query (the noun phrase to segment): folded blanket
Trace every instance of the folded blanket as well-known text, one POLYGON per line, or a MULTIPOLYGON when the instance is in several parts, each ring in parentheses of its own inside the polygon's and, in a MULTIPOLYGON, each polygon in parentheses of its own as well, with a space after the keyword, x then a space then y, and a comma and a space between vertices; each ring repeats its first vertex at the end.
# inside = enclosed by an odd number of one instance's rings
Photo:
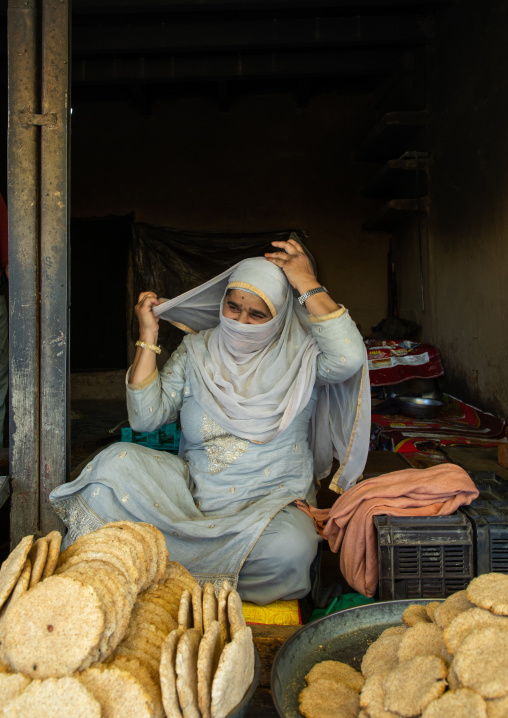
POLYGON ((297 501, 298 507, 314 519, 317 531, 328 541, 332 551, 337 552, 341 548, 340 564, 342 573, 350 586, 365 596, 374 596, 378 581, 378 566, 376 534, 372 516, 377 515, 404 516, 429 516, 448 515, 454 513, 459 506, 470 504, 479 493, 469 476, 463 469, 453 464, 442 464, 425 469, 405 469, 362 481, 351 488, 338 498, 331 509, 316 509, 297 501))

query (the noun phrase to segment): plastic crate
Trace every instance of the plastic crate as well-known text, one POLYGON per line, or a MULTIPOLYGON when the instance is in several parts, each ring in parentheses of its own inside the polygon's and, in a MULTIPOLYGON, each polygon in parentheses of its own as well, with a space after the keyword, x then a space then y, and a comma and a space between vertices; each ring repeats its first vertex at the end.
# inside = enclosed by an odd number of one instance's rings
POLYGON ((159 451, 166 451, 172 453, 178 453, 180 441, 181 430, 178 428, 176 422, 162 426, 157 430, 150 432, 135 432, 129 428, 121 428, 121 441, 140 444, 159 451))
POLYGON ((504 480, 493 472, 469 472, 480 493, 478 497, 468 506, 461 506, 460 511, 467 516, 471 523, 473 529, 475 565, 475 575, 492 572, 496 572, 508 574, 508 482, 504 480))
POLYGON ((472 525, 464 514, 457 512, 450 516, 426 517, 408 517, 374 516, 374 524, 377 531, 378 544, 379 596, 380 600, 389 600, 413 598, 436 598, 445 597, 465 588, 474 576, 473 535, 472 525))
POLYGON ((503 479, 492 471, 486 471, 484 472, 468 472, 473 481, 480 492, 478 499, 483 500, 497 500, 508 499, 508 481, 503 479))

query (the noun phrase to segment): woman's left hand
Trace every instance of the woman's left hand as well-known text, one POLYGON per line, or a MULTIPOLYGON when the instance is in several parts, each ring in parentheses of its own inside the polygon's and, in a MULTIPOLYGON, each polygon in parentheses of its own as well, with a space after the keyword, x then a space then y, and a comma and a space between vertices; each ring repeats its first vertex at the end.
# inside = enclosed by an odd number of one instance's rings
POLYGON ((286 252, 277 252, 265 254, 265 258, 282 269, 291 285, 301 294, 320 285, 316 277, 309 259, 298 242, 292 239, 285 241, 272 241, 273 247, 279 247, 286 252))

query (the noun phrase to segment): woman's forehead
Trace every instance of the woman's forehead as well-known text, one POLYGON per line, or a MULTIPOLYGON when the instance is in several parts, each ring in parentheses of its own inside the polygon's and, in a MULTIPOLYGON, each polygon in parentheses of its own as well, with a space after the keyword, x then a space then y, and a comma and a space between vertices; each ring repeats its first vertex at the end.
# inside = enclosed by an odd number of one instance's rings
POLYGON ((255 309, 258 311, 262 311, 270 317, 271 314, 267 305, 262 298, 255 294, 241 289, 237 289, 231 288, 227 294, 226 301, 231 301, 243 308, 248 308, 255 309))

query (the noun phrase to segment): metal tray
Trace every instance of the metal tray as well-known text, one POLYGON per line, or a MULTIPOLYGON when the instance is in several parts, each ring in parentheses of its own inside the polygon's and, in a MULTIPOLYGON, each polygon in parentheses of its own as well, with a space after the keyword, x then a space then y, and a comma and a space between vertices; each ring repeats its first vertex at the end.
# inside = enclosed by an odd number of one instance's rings
POLYGON ((315 663, 325 660, 339 660, 359 670, 362 659, 369 645, 379 637, 383 630, 401 622, 402 613, 409 605, 416 604, 426 605, 432 601, 445 599, 406 599, 408 600, 390 601, 356 607, 328 615, 305 626, 290 637, 282 646, 275 657, 271 673, 271 695, 280 718, 302 718, 298 708, 298 695, 305 686, 305 676, 315 663))

